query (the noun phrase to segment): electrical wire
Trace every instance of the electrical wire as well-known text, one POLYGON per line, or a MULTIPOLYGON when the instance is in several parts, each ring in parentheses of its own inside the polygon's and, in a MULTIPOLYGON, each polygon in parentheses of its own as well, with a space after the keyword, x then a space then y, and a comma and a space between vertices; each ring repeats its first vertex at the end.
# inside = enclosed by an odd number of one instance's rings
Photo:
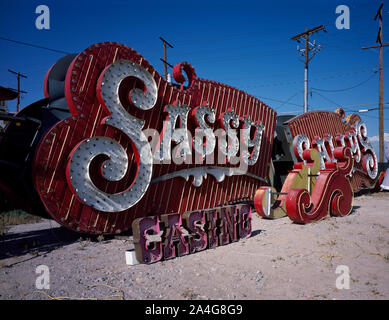
POLYGON ((279 102, 292 105, 302 107, 302 105, 297 104, 289 102, 276 99, 264 97, 262 96, 257 96, 259 95, 255 96, 256 97, 259 99, 259 98, 262 99, 269 100, 277 102, 279 102))
POLYGON ((376 71, 378 70, 374 71, 372 75, 367 79, 359 83, 358 84, 351 87, 340 89, 332 89, 334 90, 326 89, 314 88, 312 87, 311 89, 316 91, 331 92, 338 92, 350 90, 360 86, 364 84, 370 80, 376 75, 378 71, 376 71))
MULTIPOLYGON (((314 92, 321 96, 328 101, 337 106, 336 108, 340 107, 346 110, 350 109, 352 107, 365 106, 374 105, 378 104, 378 102, 366 104, 348 105, 344 106, 335 102, 328 98, 324 97, 324 96, 317 92, 314 92)), ((302 107, 302 105, 293 103, 286 100, 281 100, 267 97, 256 95, 255 96, 256 98, 261 99, 273 101, 291 105, 302 107)), ((384 102, 384 104, 389 104, 389 102, 384 102)), ((310 106, 310 108, 313 108, 313 106, 310 106)), ((318 108, 323 108, 319 106, 318 106, 318 108)))
POLYGON ((285 101, 283 102, 277 107, 274 109, 278 109, 282 107, 286 104, 293 98, 302 91, 300 90, 299 90, 296 92, 289 98, 285 101))
MULTIPOLYGON (((346 110, 350 112, 358 112, 356 111, 349 110, 352 109, 356 107, 368 106, 377 105, 379 104, 379 102, 375 102, 373 103, 362 104, 350 105, 342 106, 343 109, 346 110)), ((389 104, 389 102, 385 102, 382 104, 389 104)))
MULTIPOLYGON (((374 119, 379 120, 379 117, 369 115, 365 114, 363 114, 363 117, 373 118, 374 119)), ((383 118, 384 121, 388 121, 389 119, 389 118, 383 118)))
POLYGON ((292 110, 294 111, 281 112, 277 112, 277 115, 282 114, 296 114, 301 113, 301 110, 292 110))
MULTIPOLYGON (((23 45, 37 48, 53 52, 65 54, 72 54, 69 52, 50 48, 34 44, 2 37, 0 35, 0 40, 11 42, 23 45)), ((351 76, 355 74, 363 72, 372 71, 370 67, 369 69, 364 69, 357 71, 346 73, 331 76, 327 77, 317 78, 312 78, 311 81, 321 80, 325 80, 340 77, 351 76)), ((246 87, 261 87, 278 86, 291 85, 301 83, 305 80, 299 80, 297 81, 285 82, 277 83, 262 85, 250 85, 246 87)), ((262 54, 270 54, 268 55, 280 54, 286 50, 277 50, 270 52, 262 52, 262 54)), ((223 60, 220 58, 226 58, 230 59, 235 58, 241 58, 241 55, 238 56, 218 57, 217 58, 218 61, 223 60)), ((376 73, 376 67, 374 70, 376 73)))
MULTIPOLYGON (((361 113, 365 113, 371 111, 379 110, 379 108, 370 108, 372 109, 364 110, 354 110, 348 112, 361 113)), ((388 107, 383 107, 383 109, 388 109, 388 107)))
POLYGON ((338 103, 326 97, 318 92, 314 92, 326 100, 332 103, 333 104, 334 104, 339 107, 342 107, 341 104, 338 103))
MULTIPOLYGON (((344 109, 348 109, 350 108, 344 107, 336 102, 324 96, 318 92, 314 92, 319 95, 326 100, 336 105, 338 106, 336 107, 340 107, 344 109)), ((377 117, 369 115, 364 114, 363 116, 366 117, 364 116, 375 119, 379 119, 379 117, 377 117)), ((358 112, 360 111, 354 110, 347 110, 350 112, 358 112)), ((382 120, 386 121, 389 120, 385 118, 382 120)), ((373 105, 371 104, 364 104, 367 105, 373 105)), ((354 107, 357 106, 359 105, 354 105, 354 107)), ((384 104, 389 104, 385 102, 384 104)), ((362 106, 364 105, 360 105, 358 106, 362 106)), ((350 107, 349 105, 348 107, 350 107)), ((384 106, 383 108, 385 108, 384 106)))
MULTIPOLYGON (((337 78, 350 76, 354 76, 356 74, 366 72, 376 72, 376 68, 373 69, 371 68, 367 69, 362 69, 358 71, 351 72, 334 75, 325 77, 317 78, 313 78, 309 80, 312 81, 316 81, 332 79, 337 78)), ((258 87, 259 87, 282 86, 302 83, 305 81, 303 80, 296 80, 298 81, 285 82, 281 82, 269 84, 259 85, 250 85, 244 86, 245 88, 258 87)))
MULTIPOLYGON (((358 84, 349 88, 329 90, 330 89, 311 88, 316 93, 328 101, 338 106, 342 106, 328 98, 315 91, 332 92, 339 92, 343 91, 350 90, 364 84, 375 76, 377 72, 376 68, 372 69, 370 68, 368 69, 364 69, 357 71, 339 74, 326 77, 319 78, 315 78, 311 79, 311 81, 332 79, 335 78, 348 76, 352 76, 358 73, 373 71, 374 73, 369 78, 358 84)), ((34 44, 2 37, 0 35, 0 40, 16 43, 22 45, 28 46, 62 54, 70 54, 70 52, 50 48, 34 44)), ((257 96, 260 98, 282 103, 277 109, 284 106, 286 104, 301 107, 301 105, 289 102, 293 97, 297 95, 300 91, 298 91, 285 101, 277 99, 269 98, 261 96, 257 96)), ((303 79, 298 81, 293 81, 289 82, 277 83, 262 85, 250 85, 245 87, 258 87, 281 86, 302 83, 303 79)), ((285 50, 280 50, 277 52, 282 52, 285 50)), ((235 56, 228 58, 236 58, 235 56)))
POLYGON ((6 38, 0 36, 0 40, 2 40, 19 44, 23 45, 37 48, 58 53, 67 54, 71 54, 71 53, 64 51, 50 48, 38 45, 37 45, 30 43, 19 41, 6 38))

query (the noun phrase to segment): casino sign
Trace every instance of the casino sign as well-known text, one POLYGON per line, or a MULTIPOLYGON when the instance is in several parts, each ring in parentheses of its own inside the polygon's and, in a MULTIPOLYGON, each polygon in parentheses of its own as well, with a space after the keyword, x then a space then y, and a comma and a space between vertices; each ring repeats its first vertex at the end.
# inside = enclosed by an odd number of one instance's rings
POLYGON ((160 224, 164 226, 164 239, 156 243, 154 254, 139 248, 138 258, 151 261, 173 256, 171 242, 179 241, 182 254, 233 241, 251 233, 251 210, 254 206, 258 214, 271 218, 288 215, 293 221, 305 223, 323 218, 328 213, 341 216, 350 213, 354 191, 374 187, 377 181, 377 158, 368 140, 366 126, 356 114, 344 118, 344 110, 309 112, 289 119, 276 128, 277 113, 257 98, 225 84, 199 78, 189 62, 178 63, 173 69, 174 83, 167 82, 142 55, 127 46, 112 42, 94 44, 82 52, 63 57, 50 68, 44 79, 44 98, 24 108, 10 121, 0 139, 0 188, 12 205, 34 214, 50 217, 69 229, 85 234, 117 234, 133 228, 139 231, 136 243, 144 245, 148 240, 141 235, 149 229, 158 234, 160 224), (279 187, 273 185, 273 178, 281 174, 272 168, 280 157, 274 148, 274 141, 284 144, 283 154, 289 153, 290 161, 284 164, 285 179, 279 187), (191 232, 197 234, 195 242, 190 236, 191 232), (283 137, 277 133, 281 127, 283 137))
MULTIPOLYGON (((146 216, 184 212, 213 208, 249 199, 258 187, 268 184, 269 166, 273 141, 276 112, 259 100, 242 91, 220 83, 198 78, 193 67, 185 62, 174 66, 173 75, 177 84, 166 82, 141 55, 129 47, 115 43, 108 42, 93 45, 79 54, 64 57, 51 67, 44 80, 44 93, 46 98, 22 110, 20 116, 38 119, 37 126, 26 121, 25 136, 34 136, 26 144, 32 145, 33 152, 28 153, 29 172, 24 180, 28 182, 27 197, 22 201, 30 212, 44 211, 61 224, 75 231, 91 234, 115 234, 130 229, 134 219, 146 216), (185 73, 189 84, 184 87, 185 73)), ((21 193, 11 172, 5 172, 1 179, 8 188, 8 194, 11 198, 21 193)), ((15 161, 17 152, 9 139, 2 139, 2 148, 8 147, 8 155, 2 152, 8 162, 15 161)), ((6 131, 10 133, 19 129, 11 125, 6 131)))

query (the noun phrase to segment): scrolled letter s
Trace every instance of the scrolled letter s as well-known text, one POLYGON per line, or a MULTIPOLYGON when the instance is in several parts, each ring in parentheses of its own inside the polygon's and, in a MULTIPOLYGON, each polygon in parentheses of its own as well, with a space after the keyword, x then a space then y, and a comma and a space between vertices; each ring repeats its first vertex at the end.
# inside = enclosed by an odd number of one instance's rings
POLYGON ((100 172, 105 179, 111 181, 118 181, 125 176, 128 166, 129 159, 125 150, 118 142, 110 138, 101 136, 88 138, 76 145, 70 155, 66 172, 70 187, 82 202, 100 211, 107 212, 118 212, 126 210, 132 207, 142 198, 150 184, 152 173, 152 151, 147 139, 142 130, 145 122, 129 114, 122 105, 119 96, 119 87, 123 80, 129 77, 135 77, 143 83, 144 89, 135 88, 129 91, 129 100, 137 109, 148 110, 154 107, 157 100, 157 87, 154 79, 148 71, 139 65, 129 60, 119 60, 106 67, 101 74, 97 83, 97 90, 98 98, 103 107, 107 109, 110 115, 103 120, 103 124, 111 126, 119 130, 128 137, 132 144, 137 165, 137 171, 135 179, 127 189, 119 193, 109 194, 99 189, 93 182, 90 176, 89 167, 92 161, 96 156, 104 154, 109 158, 102 165, 100 172))

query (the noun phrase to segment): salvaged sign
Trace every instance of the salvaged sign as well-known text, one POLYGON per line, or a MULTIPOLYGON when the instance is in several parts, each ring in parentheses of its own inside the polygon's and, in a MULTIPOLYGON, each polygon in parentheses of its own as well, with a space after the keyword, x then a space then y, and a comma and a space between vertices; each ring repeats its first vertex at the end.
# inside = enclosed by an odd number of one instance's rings
POLYGON ((320 167, 320 157, 319 152, 315 149, 304 150, 308 159, 303 162, 294 163, 294 168, 289 173, 282 187, 281 192, 277 192, 275 188, 270 186, 266 187, 260 187, 256 192, 254 196, 254 204, 257 214, 265 218, 275 219, 287 216, 286 206, 286 202, 289 192, 293 189, 302 189, 307 191, 311 195, 314 188, 320 167))
MULTIPOLYGON (((264 186, 258 189, 254 197, 254 204, 258 214, 266 218, 280 218, 287 215, 296 222, 304 223, 314 221, 324 217, 320 214, 314 214, 313 203, 305 203, 311 214, 302 214, 302 210, 297 216, 297 209, 293 209, 292 201, 295 197, 292 190, 305 190, 305 198, 313 197, 319 191, 322 205, 331 200, 325 200, 326 194, 332 187, 333 181, 327 182, 323 177, 328 175, 328 170, 333 170, 333 174, 342 175, 343 184, 337 187, 345 194, 341 200, 352 198, 348 191, 349 180, 352 187, 352 191, 356 192, 366 187, 373 188, 377 182, 378 164, 376 155, 368 138, 366 126, 358 115, 352 114, 342 121, 345 115, 343 109, 339 109, 335 112, 321 111, 308 112, 286 121, 286 136, 289 141, 294 162, 293 169, 288 174, 280 192, 271 187, 264 186), (341 148, 349 149, 353 162, 344 168, 338 163, 336 152, 340 153, 341 148), (321 181, 321 185, 316 186, 317 181, 321 181), (286 207, 289 200, 289 213, 286 207)), ((328 207, 328 213, 332 213, 332 209, 328 207)), ((341 155, 340 159, 345 158, 341 155)))
POLYGON ((301 155, 304 162, 299 162, 294 165, 294 170, 290 172, 283 187, 283 191, 276 201, 272 201, 271 194, 277 194, 271 187, 261 187, 256 193, 254 199, 254 205, 258 214, 265 217, 278 218, 287 215, 295 222, 304 224, 320 220, 326 217, 328 214, 332 216, 344 216, 349 214, 352 209, 353 191, 349 180, 347 177, 352 171, 354 160, 350 148, 346 147, 338 147, 333 150, 334 161, 330 162, 325 162, 325 168, 318 170, 320 161, 319 152, 315 149, 308 149, 303 151, 301 155), (299 179, 305 179, 305 183, 299 179), (316 179, 313 182, 310 178, 316 179))
POLYGON ((351 210, 349 186, 354 192, 377 185, 377 158, 367 136, 366 126, 358 115, 353 114, 346 117, 343 110, 309 112, 280 122, 275 133, 276 112, 258 99, 233 87, 217 82, 198 78, 192 65, 187 62, 178 63, 173 69, 174 83, 166 81, 142 55, 127 46, 112 42, 94 44, 81 53, 68 55, 58 60, 49 70, 44 79, 44 98, 26 107, 10 119, 0 138, 0 189, 17 207, 38 215, 46 214, 64 226, 77 232, 91 234, 117 234, 133 228, 141 261, 148 263, 181 255, 226 243, 247 235, 246 206, 242 207, 236 217, 231 205, 246 202, 254 205, 258 214, 272 219, 288 215, 294 222, 305 223, 323 218, 325 214, 344 215, 351 210), (279 174, 276 184, 269 176, 273 153, 274 158, 279 174), (155 240, 162 231, 163 239, 155 240), (277 147, 273 149, 275 134, 277 147))
MULTIPOLYGON (((64 94, 71 115, 56 123, 48 129, 37 148, 32 166, 35 187, 48 213, 61 224, 75 231, 93 234, 114 234, 130 229, 134 219, 147 216, 201 210, 224 205, 251 197, 257 188, 268 183, 268 176, 274 132, 276 112, 257 99, 237 89, 220 83, 197 78, 194 68, 187 62, 176 65, 172 73, 178 85, 167 83, 140 54, 128 47, 117 43, 101 43, 92 46, 75 56, 65 71, 64 94), (183 88, 185 71, 189 85, 183 88)), ((46 97, 50 96, 50 70, 44 84, 46 97)))
POLYGON ((235 242, 242 238, 250 237, 252 231, 251 216, 251 205, 232 205, 203 210, 186 212, 182 216, 178 213, 156 216, 139 218, 133 221, 132 227, 134 236, 134 242, 136 257, 138 261, 147 264, 159 261, 163 259, 166 260, 211 248, 235 242))
MULTIPOLYGON (((320 170, 319 174, 311 195, 305 189, 291 189, 286 200, 286 210, 289 218, 298 223, 307 223, 320 220, 329 214, 332 216, 346 216, 351 212, 352 208, 353 193, 351 185, 347 177, 350 173, 353 167, 354 160, 351 154, 351 149, 347 147, 334 148, 334 157, 337 161, 325 163, 325 168, 320 170)), ((310 156, 310 152, 306 152, 302 158, 307 161, 312 160, 310 156)))
POLYGON ((320 157, 320 168, 324 170, 326 162, 336 162, 337 160, 334 154, 335 147, 350 147, 354 161, 354 166, 349 176, 354 193, 364 188, 370 188, 374 187, 378 173, 378 164, 377 157, 367 135, 367 127, 358 114, 351 114, 346 117, 343 109, 339 109, 335 112, 323 111, 314 111, 302 114, 293 118, 286 122, 288 129, 287 136, 295 152, 295 162, 303 161, 302 156, 303 150, 313 148, 319 151, 320 157))

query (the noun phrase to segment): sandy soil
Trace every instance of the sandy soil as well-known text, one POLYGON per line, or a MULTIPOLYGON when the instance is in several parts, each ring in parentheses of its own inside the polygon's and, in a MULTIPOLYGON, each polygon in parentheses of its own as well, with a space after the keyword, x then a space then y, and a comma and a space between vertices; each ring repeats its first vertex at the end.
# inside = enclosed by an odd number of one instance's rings
POLYGON ((0 299, 49 299, 53 297, 65 297, 89 299, 287 299, 389 299, 389 192, 356 197, 354 201, 354 209, 351 215, 341 218, 330 217, 317 223, 306 225, 293 224, 288 218, 270 221, 253 216, 253 235, 249 238, 235 243, 183 257, 150 265, 127 266, 125 262, 125 250, 133 248, 131 236, 120 236, 109 239, 80 239, 80 235, 67 231, 48 219, 39 223, 13 226, 1 242, 0 253, 0 299), (37 278, 36 269, 37 265, 48 265, 50 272, 50 289, 37 291, 35 284, 37 278), (350 289, 336 289, 336 267, 345 264, 350 270, 350 289))

